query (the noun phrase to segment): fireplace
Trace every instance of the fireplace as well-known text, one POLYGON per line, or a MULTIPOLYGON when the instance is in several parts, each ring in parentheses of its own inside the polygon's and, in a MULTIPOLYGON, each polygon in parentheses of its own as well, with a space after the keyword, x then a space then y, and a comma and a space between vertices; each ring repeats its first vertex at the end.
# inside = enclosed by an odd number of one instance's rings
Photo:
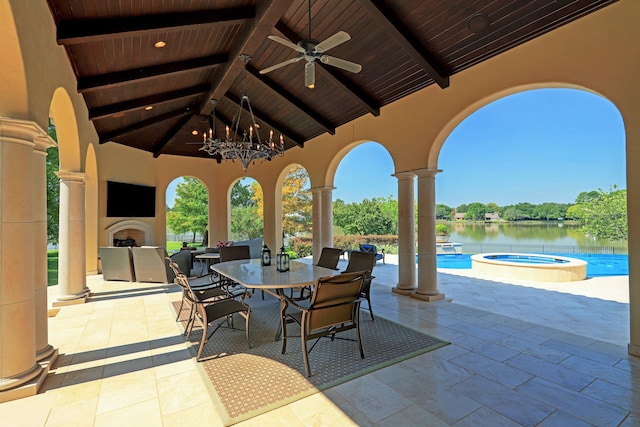
POLYGON ((135 220, 123 220, 112 225, 106 229, 106 244, 114 246, 134 246, 153 245, 153 230, 151 226, 144 222, 135 220))

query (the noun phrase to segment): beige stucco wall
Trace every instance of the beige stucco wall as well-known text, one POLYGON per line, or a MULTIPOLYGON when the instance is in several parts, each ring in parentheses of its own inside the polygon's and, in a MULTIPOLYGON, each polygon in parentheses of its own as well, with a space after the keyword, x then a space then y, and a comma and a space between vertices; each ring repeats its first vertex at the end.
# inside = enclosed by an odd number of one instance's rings
MULTIPOLYGON (((617 106, 624 120, 627 140, 627 182, 629 217, 630 286, 632 304, 640 305, 640 220, 636 214, 640 208, 640 171, 635 166, 640 158, 640 49, 637 42, 640 38, 640 1, 622 0, 615 4, 452 77, 450 87, 443 90, 434 85, 383 108, 379 117, 367 115, 337 129, 335 136, 326 134, 307 142, 304 149, 296 148, 287 151, 286 155, 271 162, 249 167, 248 174, 262 185, 265 196, 265 239, 272 248, 278 243, 279 192, 277 184, 291 164, 300 164, 309 172, 312 187, 332 186, 335 168, 350 146, 370 140, 378 141, 390 152, 397 172, 436 167, 441 146, 453 128, 476 109, 507 94, 538 87, 569 87, 582 88, 605 96, 617 106)), ((87 204, 87 223, 98 230, 87 230, 99 244, 105 244, 104 229, 115 220, 105 217, 105 182, 109 179, 157 186, 157 218, 147 220, 154 228, 157 244, 165 243, 164 194, 167 185, 177 176, 190 175, 203 181, 210 191, 211 241, 227 238, 228 191, 236 179, 245 176, 239 164, 218 164, 208 159, 194 159, 163 155, 155 159, 151 154, 109 143, 97 146, 97 137, 82 98, 77 92, 75 79, 63 48, 55 43, 55 28, 45 0, 1 0, 0 8, 0 33, 3 37, 0 59, 0 115, 32 120, 45 130, 50 111, 60 128, 59 137, 63 170, 85 172, 87 158, 96 164, 89 167, 97 182, 97 203, 87 204), (94 144, 95 156, 87 155, 89 144, 94 144)), ((632 342, 640 344, 640 308, 632 311, 632 342)), ((87 247, 88 254, 98 249, 87 247)))

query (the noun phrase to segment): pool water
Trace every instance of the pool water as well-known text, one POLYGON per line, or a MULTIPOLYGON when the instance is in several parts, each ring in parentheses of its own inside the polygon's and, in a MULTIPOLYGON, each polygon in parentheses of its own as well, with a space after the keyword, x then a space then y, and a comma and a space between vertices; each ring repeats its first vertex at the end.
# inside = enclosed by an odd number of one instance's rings
POLYGON ((568 263, 569 260, 558 258, 554 258, 551 256, 520 255, 512 254, 500 254, 498 255, 487 255, 483 257, 486 259, 501 261, 513 263, 536 264, 555 264, 568 263))
MULTIPOLYGON (((554 256, 564 256, 583 260, 587 262, 587 277, 594 277, 628 275, 628 255, 596 254, 543 254, 554 256)), ((471 254, 441 254, 436 256, 438 268, 471 269, 471 254)))

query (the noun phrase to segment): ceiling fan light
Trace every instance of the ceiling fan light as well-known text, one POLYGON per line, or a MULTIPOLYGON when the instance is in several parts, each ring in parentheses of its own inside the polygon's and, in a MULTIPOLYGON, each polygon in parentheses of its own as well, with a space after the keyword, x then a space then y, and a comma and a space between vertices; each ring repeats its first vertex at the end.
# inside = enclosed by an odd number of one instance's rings
POLYGON ((315 88, 315 65, 313 61, 312 61, 305 63, 305 86, 311 89, 315 88))

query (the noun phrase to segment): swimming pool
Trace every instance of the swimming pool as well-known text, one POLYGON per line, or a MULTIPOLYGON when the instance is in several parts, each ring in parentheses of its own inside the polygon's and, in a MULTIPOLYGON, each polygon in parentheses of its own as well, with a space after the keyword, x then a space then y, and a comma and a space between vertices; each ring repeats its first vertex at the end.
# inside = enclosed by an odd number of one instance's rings
POLYGON ((475 272, 491 276, 547 282, 566 282, 583 280, 587 277, 586 273, 587 261, 576 258, 565 257, 556 255, 523 253, 483 253, 471 255, 472 268, 475 272))
MULTIPOLYGON (((628 275, 628 255, 608 254, 545 254, 547 255, 564 256, 583 260, 587 261, 587 277, 615 276, 620 275, 628 275)), ((444 254, 436 256, 438 268, 471 269, 471 254, 444 254)))

